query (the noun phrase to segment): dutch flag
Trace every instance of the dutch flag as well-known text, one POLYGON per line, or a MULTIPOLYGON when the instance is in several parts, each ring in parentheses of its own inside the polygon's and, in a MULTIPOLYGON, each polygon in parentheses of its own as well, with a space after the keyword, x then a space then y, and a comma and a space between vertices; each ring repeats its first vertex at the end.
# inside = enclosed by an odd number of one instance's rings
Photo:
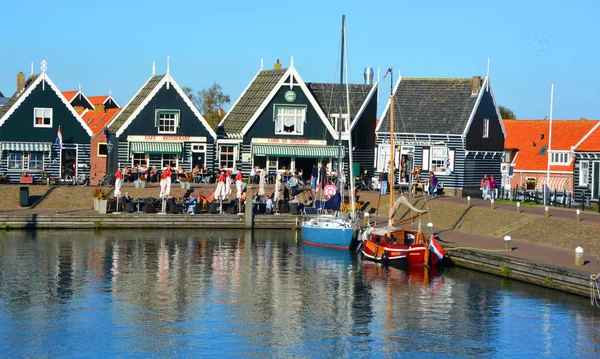
POLYGON ((56 141, 59 147, 59 149, 63 149, 63 139, 61 130, 60 125, 58 128, 57 137, 56 141))
POLYGON ((430 251, 434 252, 440 261, 441 260, 442 260, 445 254, 445 252, 443 248, 438 244, 433 235, 432 234, 430 241, 430 251))

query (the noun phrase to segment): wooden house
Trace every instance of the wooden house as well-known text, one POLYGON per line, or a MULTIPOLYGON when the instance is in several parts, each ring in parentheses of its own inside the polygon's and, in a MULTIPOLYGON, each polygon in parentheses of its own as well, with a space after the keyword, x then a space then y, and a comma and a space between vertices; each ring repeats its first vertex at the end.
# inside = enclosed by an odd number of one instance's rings
POLYGON ((480 181, 484 174, 495 175, 499 178, 504 150, 505 131, 489 80, 476 76, 472 78, 400 78, 393 88, 394 104, 394 131, 390 132, 390 103, 388 102, 377 128, 376 171, 380 172, 386 168, 390 159, 390 138, 394 137, 394 149, 395 169, 402 169, 394 175, 398 182, 410 182, 410 176, 413 170, 420 169, 421 181, 429 177, 429 172, 434 171, 447 194, 460 195, 479 195, 480 181))
POLYGON ((587 203, 593 201, 597 203, 600 199, 600 121, 593 121, 597 124, 571 148, 571 152, 574 157, 574 169, 573 177, 574 189, 574 196, 577 202, 581 203, 585 201, 587 203))

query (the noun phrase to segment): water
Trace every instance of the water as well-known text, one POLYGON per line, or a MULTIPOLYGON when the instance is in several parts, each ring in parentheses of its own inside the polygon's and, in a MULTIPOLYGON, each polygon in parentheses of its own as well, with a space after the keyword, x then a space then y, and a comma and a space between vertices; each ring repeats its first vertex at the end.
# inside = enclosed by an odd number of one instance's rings
POLYGON ((450 268, 426 275, 421 268, 409 271, 387 270, 342 251, 303 246, 296 231, 255 232, 254 240, 243 232, 232 232, 135 230, 91 232, 48 231, 31 233, 11 231, 0 235, 0 357, 212 357, 311 358, 315 357, 390 358, 516 358, 520 357, 595 358, 600 356, 599 310, 592 308, 587 299, 458 268, 450 268))

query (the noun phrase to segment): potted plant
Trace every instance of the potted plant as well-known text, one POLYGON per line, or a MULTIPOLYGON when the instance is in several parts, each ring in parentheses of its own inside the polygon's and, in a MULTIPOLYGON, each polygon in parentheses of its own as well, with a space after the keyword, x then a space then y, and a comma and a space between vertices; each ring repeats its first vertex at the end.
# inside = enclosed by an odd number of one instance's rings
POLYGON ((99 189, 94 189, 93 194, 95 201, 95 208, 98 212, 102 214, 106 214, 107 208, 107 197, 103 190, 99 189))
POLYGON ((140 174, 138 181, 139 181, 139 188, 145 188, 145 187, 147 180, 147 174, 145 173, 141 174, 140 174))
POLYGON ((190 189, 191 187, 191 183, 189 178, 184 176, 180 178, 180 184, 182 189, 190 189))
POLYGON ((20 183, 27 183, 31 184, 33 183, 33 179, 32 175, 28 175, 27 173, 23 172, 21 175, 20 179, 20 183))

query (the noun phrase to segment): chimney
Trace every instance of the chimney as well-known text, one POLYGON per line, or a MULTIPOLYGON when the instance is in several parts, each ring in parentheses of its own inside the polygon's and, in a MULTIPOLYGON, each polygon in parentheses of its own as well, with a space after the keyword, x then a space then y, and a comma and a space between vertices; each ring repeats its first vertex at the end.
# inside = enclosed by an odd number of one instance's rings
POLYGON ((477 96, 478 93, 481 86, 481 77, 479 76, 473 76, 472 83, 472 96, 477 96))
POLYGON ((274 65, 274 69, 277 70, 281 69, 282 67, 282 66, 279 59, 277 59, 275 64, 274 65))
POLYGON ((365 84, 368 85, 372 85, 373 83, 373 77, 374 73, 373 72, 373 68, 369 67, 366 67, 364 71, 364 76, 365 84))
POLYGON ((23 72, 19 72, 17 75, 17 85, 16 92, 17 94, 23 91, 25 84, 25 75, 23 72))

